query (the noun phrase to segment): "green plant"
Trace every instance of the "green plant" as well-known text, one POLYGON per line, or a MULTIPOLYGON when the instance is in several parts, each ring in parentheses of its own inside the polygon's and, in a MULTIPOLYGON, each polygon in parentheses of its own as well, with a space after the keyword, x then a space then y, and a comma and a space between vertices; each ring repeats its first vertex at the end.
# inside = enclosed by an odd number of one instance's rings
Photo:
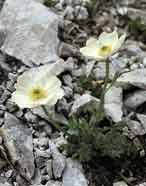
POLYGON ((123 127, 125 126, 124 123, 120 123, 114 124, 103 117, 99 117, 97 110, 93 109, 91 113, 91 110, 86 113, 82 113, 82 117, 78 118, 73 117, 70 121, 69 124, 69 129, 66 135, 68 143, 62 146, 70 157, 77 159, 82 162, 89 162, 98 160, 102 158, 107 157, 115 160, 129 157, 129 156, 135 152, 135 148, 131 141, 128 138, 128 137, 123 134, 123 127))
POLYGON ((56 3, 52 0, 44 0, 44 5, 50 7, 54 6, 55 4, 56 3))
POLYGON ((142 34, 141 35, 144 39, 146 35, 146 25, 142 22, 140 18, 138 18, 134 20, 129 20, 129 25, 128 23, 129 27, 129 31, 136 35, 142 34))
POLYGON ((77 82, 79 87, 83 88, 83 90, 87 90, 91 91, 92 96, 99 97, 100 97, 102 84, 104 82, 100 81, 102 82, 96 80, 94 76, 93 78, 91 75, 89 77, 83 76, 81 76, 77 82))

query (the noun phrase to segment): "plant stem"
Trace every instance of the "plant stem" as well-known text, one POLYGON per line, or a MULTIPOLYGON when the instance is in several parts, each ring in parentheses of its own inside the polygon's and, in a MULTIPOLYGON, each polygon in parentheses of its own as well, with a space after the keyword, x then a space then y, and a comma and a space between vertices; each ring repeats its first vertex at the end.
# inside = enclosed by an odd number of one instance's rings
POLYGON ((99 107, 101 115, 104 111, 104 99, 107 87, 109 79, 109 66, 110 68, 109 64, 109 60, 106 60, 105 65, 105 80, 103 89, 101 94, 100 101, 100 106, 99 107))
POLYGON ((119 174, 120 176, 125 182, 126 183, 130 186, 132 186, 132 185, 128 179, 127 180, 127 176, 126 178, 121 172, 119 174))
POLYGON ((48 117, 52 126, 57 129, 57 130, 62 131, 60 126, 56 123, 53 121, 51 117, 49 117, 50 115, 48 112, 48 111, 44 105, 42 107, 45 113, 48 117))

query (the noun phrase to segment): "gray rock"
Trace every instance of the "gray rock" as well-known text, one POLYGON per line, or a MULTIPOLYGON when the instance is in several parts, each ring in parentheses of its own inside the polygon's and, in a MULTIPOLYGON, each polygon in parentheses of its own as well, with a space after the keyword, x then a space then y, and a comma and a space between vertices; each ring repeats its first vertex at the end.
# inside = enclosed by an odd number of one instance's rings
POLYGON ((145 131, 146 131, 146 115, 142 114, 137 114, 137 117, 140 122, 142 125, 145 131))
POLYGON ((144 135, 146 132, 143 127, 142 124, 137 121, 133 120, 128 120, 130 121, 127 121, 128 128, 130 129, 129 136, 132 140, 134 137, 144 135))
POLYGON ((5 160, 0 158, 0 170, 4 168, 5 166, 6 168, 7 162, 5 160))
POLYGON ((87 19, 89 15, 88 16, 88 12, 86 8, 82 6, 76 6, 75 9, 75 14, 78 20, 86 20, 87 19))
POLYGON ((64 11, 63 16, 64 17, 67 19, 72 20, 74 19, 74 8, 73 7, 68 5, 64 11))
POLYGON ((56 147, 56 145, 54 143, 50 142, 50 147, 52 154, 53 160, 52 164, 54 177, 57 179, 57 178, 61 178, 62 175, 66 165, 66 160, 65 156, 60 153, 56 147))
POLYGON ((130 94, 126 95, 126 99, 124 101, 124 105, 128 108, 134 110, 139 106, 143 104, 146 100, 146 91, 144 90, 138 90, 132 93, 128 93, 130 94))
POLYGON ((4 70, 8 72, 12 71, 11 70, 10 66, 6 63, 5 64, 5 60, 6 60, 4 55, 0 53, 0 67, 4 70))
POLYGON ((63 174, 63 182, 62 186, 86 186, 88 185, 87 180, 84 175, 81 165, 77 162, 70 159, 67 159, 67 166, 63 174))
POLYGON ((28 122, 32 122, 33 123, 37 121, 37 116, 35 115, 30 111, 29 110, 26 114, 25 112, 25 117, 28 122))
POLYGON ((59 56, 64 57, 81 56, 80 55, 80 54, 79 50, 75 47, 69 44, 61 42, 63 43, 60 44, 59 51, 59 56))
MULTIPOLYGON (((105 63, 103 62, 99 62, 96 66, 94 70, 93 71, 94 75, 97 80, 103 80, 105 77, 105 63)), ((114 74, 115 74, 116 70, 112 63, 110 63, 110 79, 113 78, 114 74)))
POLYGON ((32 62, 33 63, 38 65, 40 64, 44 64, 50 61, 55 61, 58 59, 57 50, 59 42, 57 35, 59 19, 57 15, 40 3, 34 1, 26 0, 16 0, 12 2, 11 0, 6 0, 3 8, 0 15, 0 27, 2 32, 3 30, 6 34, 6 38, 2 47, 1 50, 9 55, 21 60, 26 64, 30 66, 32 62))
POLYGON ((115 186, 129 186, 123 181, 118 181, 120 182, 116 182, 112 185, 115 186))
POLYGON ((96 62, 95 60, 89 60, 86 65, 85 68, 85 74, 87 78, 91 73, 96 62))
POLYGON ((52 164, 52 160, 48 160, 47 163, 46 167, 47 171, 47 174, 51 180, 53 177, 52 164))
POLYGON ((50 181, 44 186, 62 186, 62 183, 58 181, 50 181))
POLYGON ((114 86, 112 87, 106 92, 104 100, 104 108, 105 112, 108 117, 111 117, 114 122, 120 122, 122 119, 123 113, 122 109, 123 105, 122 100, 122 92, 123 92, 121 87, 116 87, 114 86))
POLYGON ((143 21, 142 22, 146 24, 146 12, 145 11, 140 9, 132 8, 129 7, 127 11, 128 17, 133 20, 137 20, 135 19, 139 18, 143 21))
POLYGON ((55 108, 51 108, 46 106, 45 105, 46 111, 41 107, 37 107, 32 109, 32 113, 37 115, 43 119, 44 119, 53 124, 55 122, 65 124, 67 124, 67 120, 64 116, 63 114, 56 113, 54 109, 55 108), (48 116, 47 114, 48 112, 48 116))
POLYGON ((142 183, 134 186, 146 186, 146 182, 143 182, 144 183, 142 183))
POLYGON ((79 112, 80 112, 80 110, 88 106, 89 105, 90 105, 94 104, 92 105, 97 104, 98 106, 99 102, 99 99, 96 98, 88 94, 83 94, 83 95, 78 97, 74 102, 71 109, 71 114, 73 114, 79 112))
POLYGON ((117 80, 117 84, 123 86, 123 87, 127 87, 129 85, 133 85, 143 89, 145 89, 146 85, 146 69, 138 69, 125 73, 118 78, 117 80))
POLYGON ((44 2, 44 0, 35 0, 35 1, 43 4, 44 2))
POLYGON ((31 130, 25 125, 20 122, 17 118, 12 115, 8 113, 5 113, 5 122, 1 129, 2 133, 2 136, 4 140, 4 143, 11 157, 13 165, 14 163, 14 166, 17 161, 18 168, 23 176, 30 180, 33 176, 34 174, 34 170, 35 166, 34 164, 33 147, 31 130))
POLYGON ((1 183, 0 182, 0 186, 13 186, 7 182, 3 183, 5 184, 1 183))

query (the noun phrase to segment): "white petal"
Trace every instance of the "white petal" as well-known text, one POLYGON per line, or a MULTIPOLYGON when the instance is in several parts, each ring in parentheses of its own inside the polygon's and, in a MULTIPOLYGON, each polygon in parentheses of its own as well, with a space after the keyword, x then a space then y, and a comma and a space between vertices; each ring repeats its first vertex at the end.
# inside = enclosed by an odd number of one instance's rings
POLYGON ((115 43, 113 51, 113 53, 117 52, 120 48, 124 42, 126 38, 126 34, 123 34, 119 39, 117 42, 118 43, 115 43))
POLYGON ((99 56, 98 53, 98 48, 96 47, 84 47, 80 49, 80 51, 83 55, 87 57, 92 58, 99 60, 103 60, 104 59, 103 56, 99 56))
POLYGON ((86 45, 87 46, 95 46, 99 44, 97 44, 98 40, 96 38, 92 37, 91 37, 87 40, 86 45))
POLYGON ((18 91, 17 91, 13 93, 12 96, 11 101, 15 103, 21 108, 31 108, 31 103, 27 96, 28 95, 25 95, 18 91))
POLYGON ((99 42, 103 45, 112 45, 118 41, 118 33, 115 31, 111 32, 113 33, 109 33, 103 32, 99 37, 99 42))

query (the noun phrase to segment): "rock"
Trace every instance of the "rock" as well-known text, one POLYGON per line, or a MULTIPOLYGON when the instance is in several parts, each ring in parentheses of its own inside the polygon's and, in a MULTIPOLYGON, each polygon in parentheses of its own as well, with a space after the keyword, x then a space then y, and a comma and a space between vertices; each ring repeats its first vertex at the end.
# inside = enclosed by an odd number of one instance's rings
POLYGON ((52 160, 48 160, 47 163, 46 167, 47 169, 47 174, 51 180, 53 178, 52 165, 52 160))
POLYGON ((134 186, 146 186, 146 182, 143 182, 144 183, 142 183, 134 186))
POLYGON ((63 182, 62 186, 86 186, 88 185, 87 180, 84 175, 82 169, 81 165, 77 162, 70 159, 67 159, 67 165, 65 170, 63 174, 63 182))
POLYGON ((44 111, 45 110, 41 107, 37 107, 32 109, 32 113, 37 115, 43 119, 44 119, 51 123, 55 122, 65 124, 69 123, 67 121, 67 119, 62 115, 64 114, 60 114, 56 113, 54 109, 52 107, 52 109, 49 107, 45 106, 46 110, 46 111, 44 111), (48 116, 46 112, 47 110, 48 114, 48 116))
POLYGON ((120 85, 124 87, 128 87, 126 86, 131 85, 144 89, 146 88, 146 69, 138 69, 125 73, 118 78, 116 83, 119 85, 120 85))
POLYGON ((52 154, 53 160, 52 164, 54 177, 57 179, 57 178, 61 178, 62 175, 66 165, 66 160, 65 156, 60 153, 56 147, 56 145, 51 142, 50 143, 50 147, 52 154))
POLYGON ((91 60, 93 61, 89 60, 86 65, 85 68, 85 74, 87 78, 91 73, 96 62, 95 60, 91 60))
POLYGON ((0 186, 13 186, 7 182, 3 183, 5 184, 1 183, 0 182, 0 186))
POLYGON ((69 57, 80 56, 80 53, 78 49, 71 45, 63 42, 60 44, 59 51, 59 56, 64 57, 69 57))
POLYGON ((47 162, 51 157, 51 152, 48 151, 50 150, 47 150, 43 151, 45 150, 40 150, 37 148, 35 148, 35 158, 36 164, 39 169, 41 169, 45 167, 46 167, 47 162))
POLYGON ((26 0, 16 0, 12 2, 11 0, 6 0, 3 8, 0 15, 0 27, 2 32, 3 30, 6 34, 6 38, 2 47, 1 50, 5 53, 18 59, 22 61, 29 66, 33 63, 38 65, 47 63, 51 61, 56 61, 58 58, 57 51, 59 40, 57 36, 58 32, 59 17, 54 13, 46 7, 40 3, 34 1, 26 0))
POLYGON ((58 181, 50 181, 44 186, 62 186, 62 183, 58 181))
POLYGON ((139 121, 132 120, 128 120, 130 121, 127 121, 128 128, 130 129, 129 137, 132 139, 136 137, 136 136, 140 136, 145 134, 146 132, 141 124, 142 123, 137 122, 139 121))
POLYGON ((99 102, 99 99, 96 98, 88 94, 83 94, 83 95, 78 97, 74 102, 71 109, 71 114, 76 114, 74 113, 80 112, 80 110, 88 106, 89 105, 90 105, 94 104, 92 105, 97 104, 98 106, 99 102))
POLYGON ((123 181, 118 181, 120 182, 116 182, 112 185, 115 186, 129 186, 123 181))
POLYGON ((124 105, 128 108, 134 110, 141 105, 146 101, 146 91, 144 90, 137 90, 137 91, 130 93, 127 95, 126 94, 126 99, 124 101, 124 105))
POLYGON ((63 16, 64 17, 67 19, 72 20, 74 19, 74 8, 73 7, 68 5, 64 11, 63 16))
POLYGON ((4 138, 4 143, 7 149, 12 160, 13 166, 17 161, 17 169, 20 170, 21 174, 22 175, 26 178, 30 180, 33 177, 34 173, 34 167, 35 169, 34 160, 33 151, 32 134, 30 129, 14 116, 8 113, 5 113, 5 120, 4 124, 1 129, 3 140, 4 138))
POLYGON ((0 158, 0 170, 4 168, 7 164, 7 162, 5 161, 3 161, 5 160, 0 158))
POLYGON ((6 60, 4 55, 0 53, 0 67, 4 70, 8 72, 12 71, 11 70, 10 66, 5 62, 6 60))
POLYGON ((27 121, 33 123, 37 122, 37 116, 35 115, 30 111, 29 111, 25 113, 25 117, 27 121))
POLYGON ((143 23, 146 24, 146 12, 145 11, 140 9, 132 8, 129 7, 127 11, 128 17, 133 20, 137 20, 135 19, 140 18, 143 23))
POLYGON ((35 0, 35 1, 43 4, 44 2, 44 0, 35 0))
MULTIPOLYGON (((99 80, 103 80, 105 77, 105 63, 101 62, 99 62, 96 66, 94 70, 93 69, 93 73, 96 79, 99 80)), ((113 78, 114 75, 116 71, 115 68, 111 62, 110 65, 110 79, 113 78)))
POLYGON ((63 145, 67 143, 67 141, 64 136, 64 133, 62 132, 60 132, 58 137, 53 139, 52 140, 52 141, 55 145, 58 149, 61 145, 63 145))
POLYGON ((76 15, 78 20, 86 20, 88 17, 89 16, 88 13, 87 9, 85 7, 78 5, 80 6, 76 6, 75 9, 75 15, 76 15))
POLYGON ((143 127, 146 133, 146 115, 142 114, 138 114, 136 115, 138 119, 143 127))
POLYGON ((114 122, 120 122, 122 119, 123 113, 122 109, 123 105, 122 100, 122 92, 123 92, 121 87, 116 87, 114 86, 112 87, 106 92, 104 100, 104 106, 105 114, 109 117, 111 117, 114 122))

